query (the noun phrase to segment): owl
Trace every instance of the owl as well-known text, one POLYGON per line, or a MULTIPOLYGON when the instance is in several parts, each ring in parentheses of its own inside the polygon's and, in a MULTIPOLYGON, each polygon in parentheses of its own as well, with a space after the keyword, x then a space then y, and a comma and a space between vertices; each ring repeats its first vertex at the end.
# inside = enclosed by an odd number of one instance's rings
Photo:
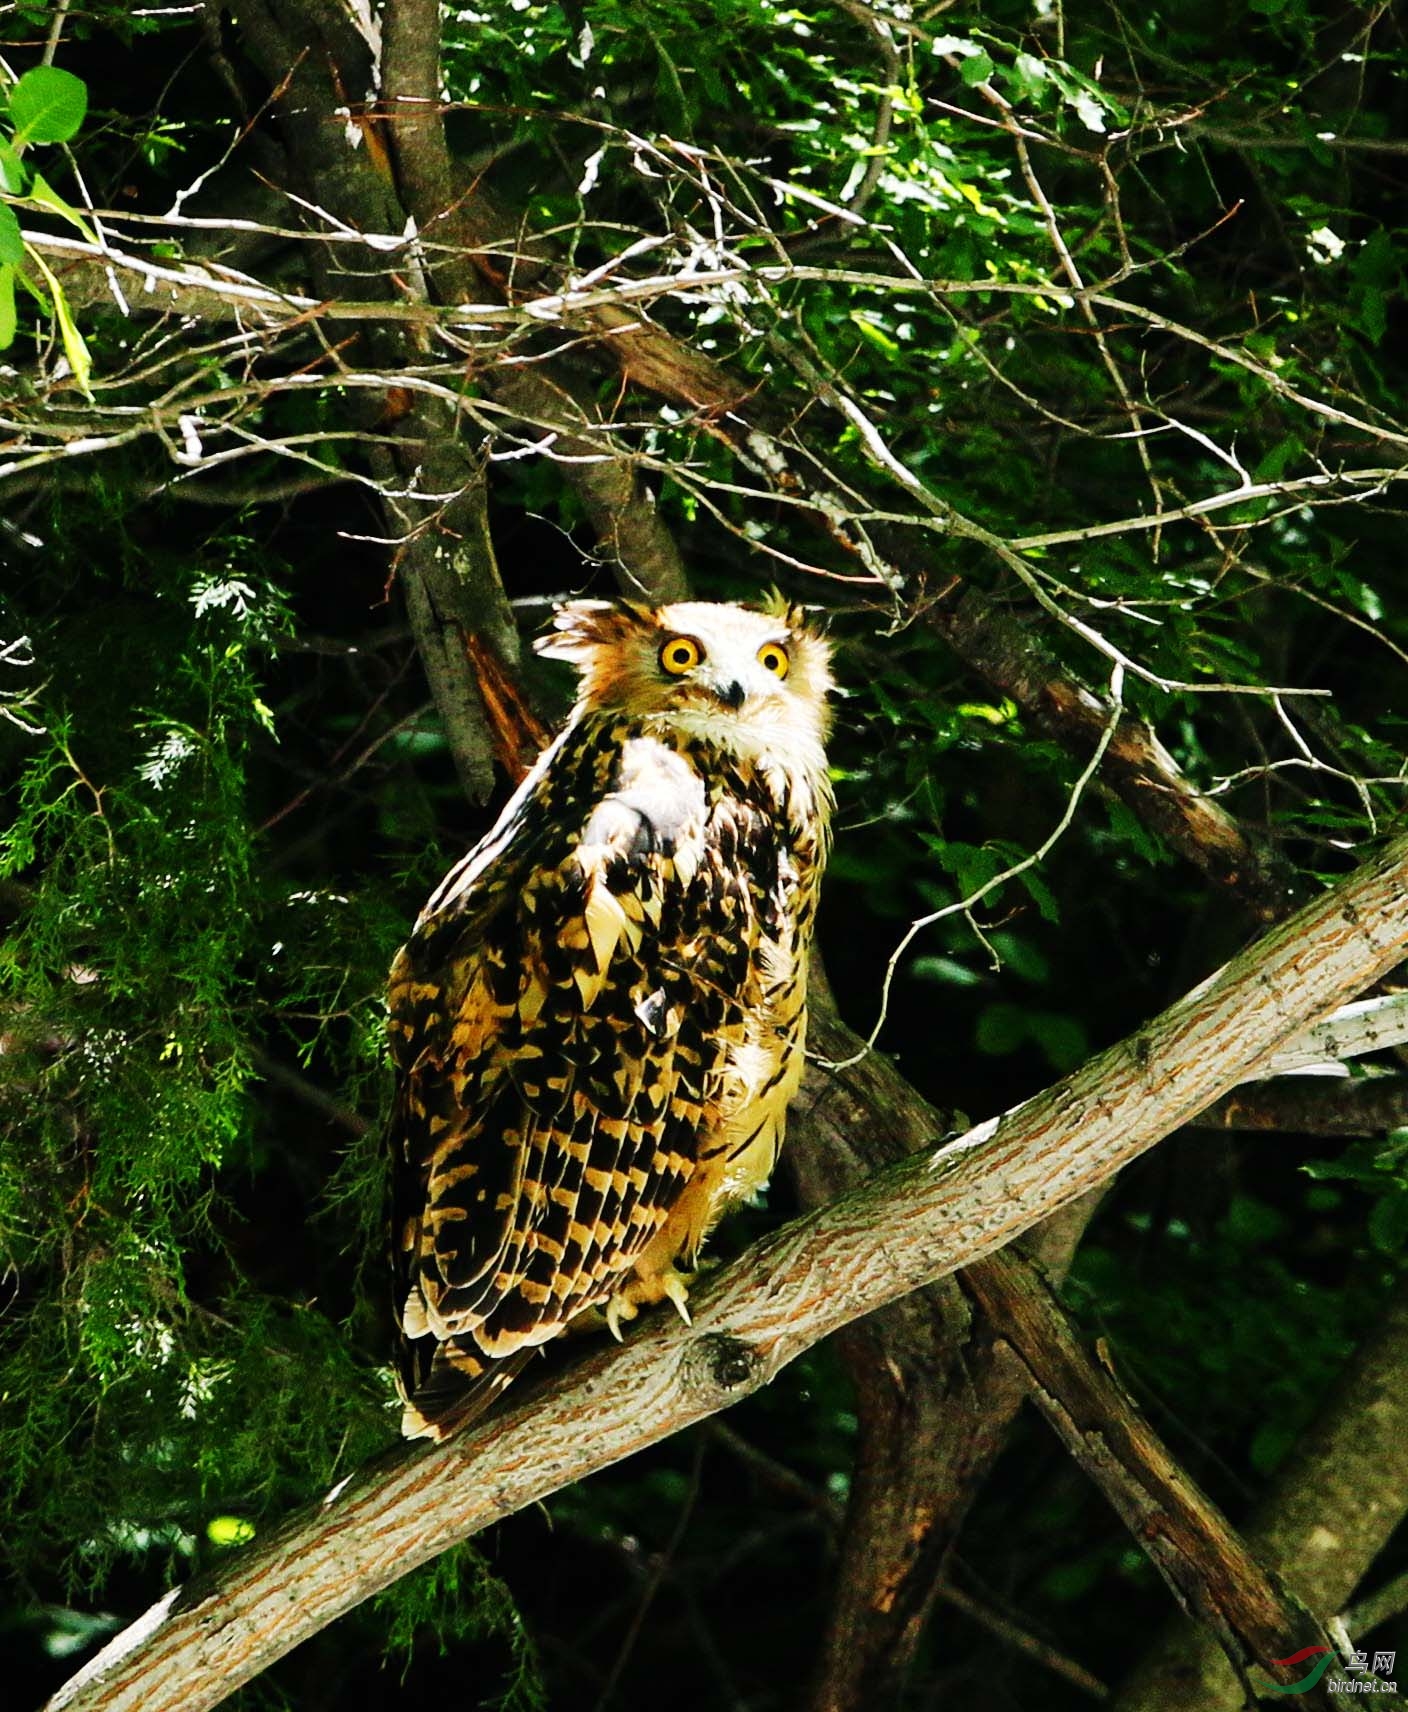
POLYGON ((830 649, 797 609, 688 602, 663 607, 576 601, 560 608, 538 652, 577 667, 581 680, 574 710, 483 839, 444 877, 391 968, 388 1024, 397 1082, 392 1118, 392 1254, 404 1433, 440 1439, 478 1414, 534 1350, 577 1321, 604 1321, 614 1333, 644 1305, 669 1299, 687 1319, 688 1274, 712 1225, 772 1173, 803 1064, 808 953, 827 846, 831 796, 825 757, 830 649))

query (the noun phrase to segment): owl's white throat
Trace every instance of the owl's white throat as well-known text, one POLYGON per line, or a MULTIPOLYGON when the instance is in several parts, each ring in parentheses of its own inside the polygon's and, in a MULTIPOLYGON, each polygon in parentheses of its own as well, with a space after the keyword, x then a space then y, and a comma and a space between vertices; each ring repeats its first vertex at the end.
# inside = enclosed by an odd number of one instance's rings
POLYGON ((736 711, 721 704, 681 705, 647 717, 642 723, 645 733, 669 741, 671 737, 712 747, 754 771, 780 807, 794 817, 819 812, 824 815, 830 807, 831 791, 821 736, 799 712, 773 702, 747 701, 736 711))

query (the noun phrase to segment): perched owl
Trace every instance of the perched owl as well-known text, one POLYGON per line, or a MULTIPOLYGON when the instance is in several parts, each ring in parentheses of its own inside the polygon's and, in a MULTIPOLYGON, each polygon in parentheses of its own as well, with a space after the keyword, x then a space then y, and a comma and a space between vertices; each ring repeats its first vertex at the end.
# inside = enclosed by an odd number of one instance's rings
POLYGON ((398 1084, 392 1119, 395 1301, 405 1434, 441 1438, 479 1412, 533 1350, 593 1308, 616 1330, 644 1304, 668 1298, 685 1314, 686 1270, 721 1212, 769 1178, 803 1064, 807 959, 826 848, 831 797, 824 754, 829 648, 796 611, 689 602, 659 608, 581 602, 563 606, 538 651, 580 670, 580 694, 565 728, 539 759, 486 837, 444 877, 396 959, 390 976, 390 1032, 398 1084))

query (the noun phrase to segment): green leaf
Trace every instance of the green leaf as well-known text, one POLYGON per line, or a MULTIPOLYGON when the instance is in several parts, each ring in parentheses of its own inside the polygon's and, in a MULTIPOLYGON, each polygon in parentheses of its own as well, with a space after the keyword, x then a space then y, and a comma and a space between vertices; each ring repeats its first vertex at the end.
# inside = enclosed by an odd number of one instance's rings
POLYGON ((1369 1219, 1369 1235, 1376 1248, 1388 1255, 1400 1254, 1408 1244, 1408 1190, 1400 1188, 1380 1198, 1372 1209, 1369 1219))
POLYGON ((45 316, 53 315, 53 306, 50 298, 28 272, 15 269, 15 278, 18 284, 24 287, 34 299, 45 316))
POLYGON ((1284 1233, 1287 1221, 1279 1211, 1250 1196, 1234 1195, 1230 1201, 1226 1215, 1220 1223, 1221 1230, 1243 1248, 1273 1241, 1284 1233))
POLYGON ((23 195, 29 180, 29 171, 8 139, 0 136, 0 191, 12 195, 23 195))
POLYGON ((915 959, 909 971, 914 979, 936 982, 957 987, 969 987, 981 985, 984 976, 951 958, 940 956, 926 956, 915 959))
POLYGON ((979 1015, 975 1029, 975 1045, 981 1053, 991 1056, 1004 1056, 1017 1050, 1030 1036, 1026 1013, 1018 1006, 1002 1000, 986 1007, 979 1015))
POLYGON ((88 100, 87 84, 73 74, 55 67, 42 65, 25 72, 10 93, 10 115, 15 128, 15 144, 64 142, 70 140, 79 130, 86 115, 88 100))
POLYGON ((1028 1034, 1040 1046, 1054 1072, 1064 1073, 1084 1061, 1089 1052, 1088 1036, 1079 1019, 1055 1012, 1037 1011, 1030 1014, 1028 1025, 1028 1034))
POLYGON ((1019 877, 1019 881, 1035 904, 1043 920, 1054 924, 1060 921, 1060 906, 1058 898, 1035 867, 1024 871, 1019 877))
POLYGON ((207 1524, 207 1537, 215 1546, 230 1547, 244 1544, 253 1539, 256 1533, 256 1526, 246 1518, 227 1515, 213 1517, 207 1524))
POLYGON ((1026 52, 1020 52, 1016 55, 1009 79, 1016 87, 1021 97, 1033 101, 1043 93, 1046 82, 1046 70, 1041 60, 1026 52))
POLYGON ((944 869, 954 876, 961 897, 972 897, 999 872, 1002 864, 998 851, 988 847, 980 847, 957 841, 946 841, 938 855, 944 869))
POLYGON ((891 357, 899 356, 902 348, 892 339, 863 312, 852 311, 849 318, 859 333, 885 355, 891 357))
POLYGON ((54 313, 58 321, 61 339, 70 368, 81 391, 90 401, 92 396, 89 384, 92 366, 91 354, 73 318, 62 287, 43 258, 36 250, 29 255, 45 278, 51 292, 54 313))
POLYGON ((985 51, 980 51, 964 59, 960 73, 963 83, 969 88, 989 81, 995 70, 994 62, 985 51))
POLYGON ((25 258, 25 247, 18 218, 9 203, 0 203, 0 263, 14 266, 22 264, 25 258))
POLYGON ((55 214, 76 228, 88 243, 98 246, 98 238, 92 229, 79 213, 58 194, 37 171, 33 177, 28 199, 34 205, 55 214))
POLYGON ((17 319, 14 288, 15 282, 15 269, 11 264, 0 265, 0 350, 7 349, 13 342, 17 328, 17 319))

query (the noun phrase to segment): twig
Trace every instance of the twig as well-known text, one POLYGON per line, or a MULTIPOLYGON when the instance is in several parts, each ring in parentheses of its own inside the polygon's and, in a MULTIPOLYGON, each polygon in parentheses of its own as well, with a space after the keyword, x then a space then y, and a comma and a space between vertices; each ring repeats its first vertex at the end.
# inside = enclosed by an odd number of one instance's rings
POLYGON ((52 16, 41 56, 41 63, 47 66, 52 64, 56 54, 70 4, 70 0, 52 0, 52 16))
POLYGON ((957 1610, 1000 1640, 1012 1646, 1098 1701, 1107 1701, 1111 1695, 1108 1685, 1054 1647, 1011 1620, 971 1597, 946 1580, 938 1589, 938 1599, 957 1610))
POLYGON ((992 892, 1043 862, 1069 828, 1087 786, 1096 775, 1117 728, 1122 712, 1123 671, 1117 664, 1111 678, 1107 722, 1091 756, 1072 787, 1057 824, 1034 852, 992 877, 968 896, 913 920, 885 964, 878 1017, 859 1054, 829 1067, 840 1072, 859 1060, 859 1056, 873 1048, 886 1021, 895 973, 906 950, 921 931, 954 914, 968 914, 992 892))
POLYGON ((596 1703, 594 1712, 608 1712, 612 1695, 628 1662, 652 1605, 680 1547, 698 1501, 706 1439, 701 1434, 695 1442, 688 1484, 669 1538, 661 1551, 655 1557, 631 1619, 596 1703))

